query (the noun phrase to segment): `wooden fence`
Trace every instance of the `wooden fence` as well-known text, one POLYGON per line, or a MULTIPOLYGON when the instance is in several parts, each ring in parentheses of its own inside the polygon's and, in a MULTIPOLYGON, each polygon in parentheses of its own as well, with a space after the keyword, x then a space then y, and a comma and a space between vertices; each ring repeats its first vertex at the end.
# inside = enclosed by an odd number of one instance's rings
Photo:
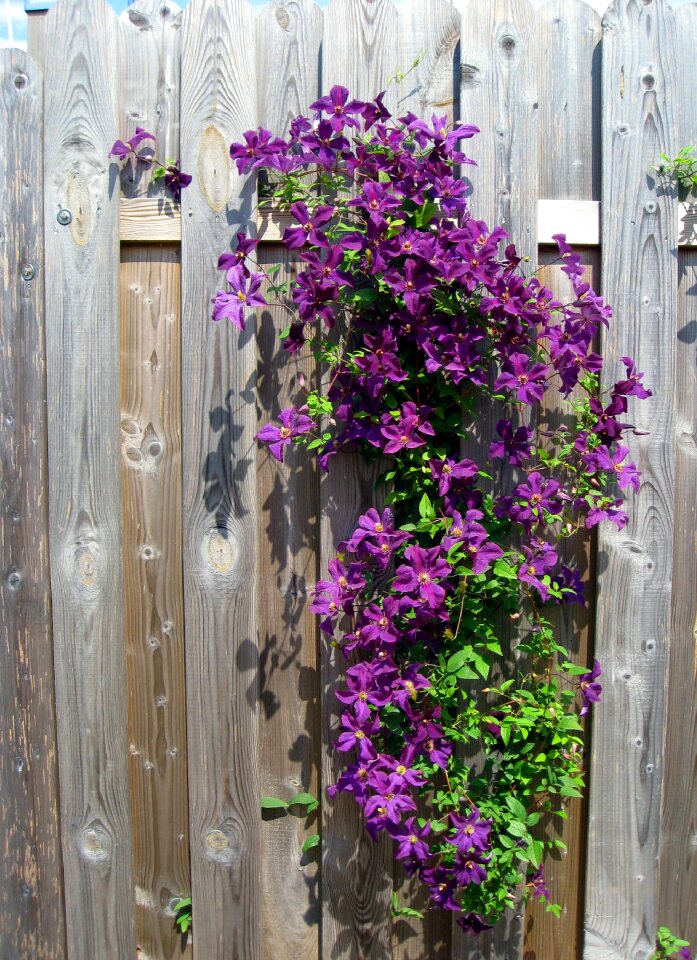
POLYGON ((0 406, 2 592, 0 678, 0 957, 4 960, 161 960, 182 955, 170 908, 178 896, 193 895, 194 935, 184 955, 202 960, 485 958, 499 960, 636 960, 647 957, 658 922, 697 941, 697 515, 697 263, 689 214, 651 175, 658 154, 697 140, 696 61, 697 3, 673 11, 663 0, 616 0, 603 20, 580 0, 551 0, 535 12, 525 0, 404 0, 333 0, 324 12, 309 0, 276 0, 255 14, 245 0, 192 0, 183 13, 169 0, 140 0, 118 19, 103 0, 62 0, 30 23, 29 53, 0 50, 0 406), (277 361, 275 333, 287 320, 272 308, 243 334, 209 321, 217 258, 238 228, 258 225, 263 260, 294 272, 274 219, 257 220, 254 179, 238 177, 228 157, 229 142, 260 123, 281 134, 288 120, 336 82, 370 98, 421 52, 420 64, 401 85, 388 86, 388 103, 428 116, 435 110, 479 124, 483 135, 467 144, 480 166, 472 174, 476 215, 505 225, 548 285, 565 293, 549 242, 552 233, 565 230, 617 315, 604 347, 614 357, 633 354, 656 395, 634 414, 641 433, 630 440, 644 477, 626 531, 603 530, 586 559, 597 586, 591 608, 559 622, 584 662, 594 648, 605 669, 604 703, 593 718, 589 809, 577 804, 565 832, 570 856, 550 864, 553 891, 567 904, 560 922, 533 908, 475 942, 433 912, 422 921, 390 918, 393 885, 402 903, 423 904, 393 866, 389 849, 366 838, 351 799, 323 805, 320 819, 261 819, 261 795, 321 794, 338 766, 331 749, 338 664, 320 644, 307 596, 335 545, 373 495, 374 476, 358 459, 323 481, 297 457, 280 469, 252 442, 256 430, 296 395, 299 374, 316 375, 308 361, 277 361), (162 150, 195 176, 178 211, 129 167, 122 175, 107 157, 114 139, 132 134, 136 122, 157 133, 162 150), (322 827, 322 853, 301 854, 303 838, 322 827))

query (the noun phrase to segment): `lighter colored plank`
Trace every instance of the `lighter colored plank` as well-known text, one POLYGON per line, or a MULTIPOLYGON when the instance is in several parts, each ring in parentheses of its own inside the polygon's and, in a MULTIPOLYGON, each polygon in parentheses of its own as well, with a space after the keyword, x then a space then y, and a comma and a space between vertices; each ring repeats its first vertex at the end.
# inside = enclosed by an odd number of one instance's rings
POLYGON ((599 530, 599 584, 596 651, 604 672, 604 701, 593 717, 588 853, 585 956, 590 960, 616 960, 650 954, 657 922, 657 867, 665 722, 665 693, 670 626, 673 526, 675 415, 674 408, 677 281, 673 251, 677 246, 675 203, 647 183, 646 171, 661 151, 672 154, 676 148, 675 14, 662 0, 622 0, 611 7, 604 18, 603 63, 602 293, 613 306, 616 319, 603 339, 607 360, 606 386, 620 370, 619 356, 632 355, 654 393, 652 400, 630 405, 628 419, 647 435, 626 437, 633 458, 643 472, 640 493, 630 501, 630 524, 621 533, 609 524, 599 530))
POLYGON ((104 0, 63 0, 47 14, 47 50, 62 51, 46 63, 45 159, 46 163, 46 292, 50 491, 49 512, 61 808, 68 948, 70 960, 92 960, 96 957, 132 957, 135 953, 127 748, 126 686, 122 607, 123 603, 121 499, 119 476, 118 190, 110 184, 108 153, 117 135, 117 20, 104 0), (55 216, 60 208, 71 210, 72 223, 59 226, 55 216))
MULTIPOLYGON (((323 805, 322 916, 322 959, 330 960, 387 960, 391 955, 391 932, 392 852, 385 836, 375 845, 367 834, 361 813, 353 798, 344 794, 323 805)), ((389 0, 332 0, 326 11, 322 57, 323 71, 322 88, 325 93, 336 83, 347 86, 352 96, 370 100, 386 87, 399 66, 397 11, 389 0)), ((321 570, 323 576, 339 542, 352 533, 359 515, 376 502, 376 468, 368 468, 359 455, 341 454, 334 458, 329 475, 322 477, 321 570)), ((343 756, 332 747, 337 735, 338 716, 333 692, 344 683, 345 662, 339 653, 322 643, 322 684, 323 696, 322 733, 323 739, 322 772, 323 788, 334 782, 345 765, 343 756)), ((385 99, 389 110, 396 110, 397 90, 392 84, 385 99)))
POLYGON ((4 880, 0 887, 0 956, 9 960, 31 957, 40 960, 64 960, 65 941, 58 806, 58 781, 48 551, 45 349, 43 301, 43 103, 41 71, 35 62, 20 50, 0 50, 0 129, 4 130, 0 156, 0 458, 0 569, 2 573, 0 616, 0 866, 4 880))
POLYGON ((418 57, 419 63, 407 76, 398 89, 400 115, 408 110, 429 121, 434 113, 439 116, 446 115, 451 123, 455 117, 455 79, 454 74, 456 50, 460 37, 460 13, 451 0, 405 0, 399 6, 399 32, 398 47, 401 70, 409 70, 418 57))
MULTIPOLYGON (((408 65, 400 63, 401 53, 398 47, 398 18, 392 0, 331 0, 325 11, 325 32, 322 51, 322 92, 327 94, 333 85, 340 84, 348 88, 352 97, 369 100, 385 89, 398 70, 408 65)), ((390 84, 384 103, 393 114, 397 111, 399 92, 395 84, 390 84)))
MULTIPOLYGON (((697 256, 694 249, 678 256, 678 316, 676 349, 675 424, 676 435, 675 470, 673 580, 669 669, 662 822, 659 852, 659 920, 693 944, 697 942, 697 849, 694 838, 697 815, 697 576, 697 404, 697 306, 694 293, 697 280, 697 256)), ((695 41, 697 37, 697 4, 690 4, 675 11, 678 41, 676 63, 678 78, 677 101, 680 105, 678 120, 678 146, 697 142, 697 111, 693 97, 695 41)), ((695 215, 693 206, 691 235, 693 244, 695 215)))
POLYGON ((296 115, 309 115, 309 105, 319 97, 319 59, 323 30, 323 12, 313 0, 273 0, 256 13, 256 39, 258 123, 278 136, 287 136, 290 122, 296 115), (283 84, 279 83, 279 77, 283 77, 283 84))
POLYGON ((129 705, 129 745, 133 824, 136 933, 138 945, 148 959, 179 956, 180 939, 175 929, 170 900, 190 894, 185 686, 183 628, 181 469, 180 257, 177 247, 127 247, 121 252, 121 462, 124 538, 124 595, 129 705))
MULTIPOLYGON (((261 444, 257 455, 259 536, 259 580, 266 586, 259 603, 258 624, 261 689, 260 736, 261 793, 288 799, 302 790, 319 797, 321 687, 319 678, 317 617, 308 610, 310 593, 319 573, 319 477, 311 456, 303 448, 288 450, 280 466, 261 444)), ((264 894, 261 921, 261 956, 269 960, 288 955, 301 960, 318 960, 320 945, 319 848, 303 856, 303 840, 320 829, 320 810, 308 819, 288 816, 263 822, 261 837, 261 881, 264 894)), ((308 113, 308 106, 319 96, 319 58, 324 16, 313 0, 280 0, 263 8, 256 17, 258 123, 277 135, 286 136, 293 116, 308 113)), ((281 409, 303 402, 302 377, 310 384, 316 379, 317 365, 309 351, 293 356, 282 350, 278 334, 288 323, 288 309, 278 306, 262 311, 257 336, 259 375, 257 401, 263 423, 276 417, 281 409)), ((257 254, 263 265, 282 264, 280 278, 291 280, 303 265, 280 245, 265 245, 257 254)))
POLYGON ((260 840, 256 586, 256 414, 254 404, 256 353, 253 318, 249 318, 249 332, 242 336, 229 324, 215 325, 210 318, 210 299, 222 281, 215 267, 218 255, 229 246, 231 235, 248 224, 255 205, 254 180, 238 177, 229 158, 229 144, 256 123, 253 14, 246 0, 194 0, 185 8, 182 26, 182 164, 195 178, 182 196, 182 319, 184 562, 191 847, 194 953, 206 960, 257 960, 260 953, 259 920, 261 905, 259 856, 260 840))
POLYGON ((134 199, 122 198, 120 205, 120 219, 119 230, 121 242, 150 243, 170 242, 178 244, 181 240, 181 215, 179 209, 171 204, 164 203, 161 197, 139 197, 134 199))
MULTIPOLYGON (((143 127, 157 138, 156 155, 161 162, 179 159, 180 78, 182 13, 176 3, 166 0, 135 0, 120 16, 121 79, 120 88, 120 138, 126 140, 134 134, 136 126, 143 127)), ((154 166, 139 162, 129 161, 122 165, 120 178, 122 195, 128 198, 145 196, 150 186, 154 166)), ((171 213, 175 208, 160 184, 151 187, 160 208, 171 213)), ((176 239, 168 236, 152 238, 166 240, 176 239)))
POLYGON ((462 120, 480 127, 481 134, 465 142, 465 151, 479 166, 463 168, 463 174, 472 182, 473 192, 470 202, 473 216, 486 221, 490 228, 500 224, 511 235, 520 255, 530 257, 529 271, 534 270, 537 256, 537 200, 539 196, 537 165, 530 160, 538 154, 538 97, 534 55, 532 9, 527 0, 461 0, 462 19, 460 53, 460 112, 462 120))
POLYGON ((590 246, 598 246, 600 242, 600 203, 596 201, 569 201, 561 199, 539 199, 538 204, 538 244, 556 244, 553 239, 554 234, 562 233, 566 235, 568 242, 575 245, 590 246))

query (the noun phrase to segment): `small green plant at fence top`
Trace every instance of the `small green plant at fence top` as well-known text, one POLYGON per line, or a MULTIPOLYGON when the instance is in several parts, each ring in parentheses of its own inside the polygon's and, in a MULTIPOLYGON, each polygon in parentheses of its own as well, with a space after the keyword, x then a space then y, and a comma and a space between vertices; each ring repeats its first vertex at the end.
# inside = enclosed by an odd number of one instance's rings
POLYGON ((273 301, 291 314, 281 345, 290 356, 309 349, 326 374, 322 391, 304 386, 302 398, 256 435, 278 462, 300 444, 317 457, 322 470, 344 470, 342 451, 360 451, 383 472, 374 506, 367 505, 316 587, 312 604, 327 642, 326 655, 344 658, 346 682, 335 694, 340 714, 334 748, 347 762, 327 794, 348 793, 357 802, 372 840, 386 833, 403 868, 426 887, 430 908, 452 911, 463 929, 476 934, 491 927, 508 908, 534 897, 557 916, 561 911, 545 883, 544 855, 566 849, 556 826, 567 817, 568 799, 581 796, 586 778, 582 719, 601 698, 601 665, 577 665, 556 634, 550 607, 584 601, 581 571, 563 561, 558 542, 603 522, 626 526, 623 491, 640 489, 640 477, 623 437, 630 432, 629 403, 650 397, 631 357, 611 359, 620 376, 601 375, 605 362, 596 349, 598 333, 611 320, 611 309, 585 280, 581 259, 559 234, 555 239, 571 295, 565 304, 520 267, 523 262, 501 227, 490 228, 470 211, 467 185, 457 172, 470 162, 460 145, 479 131, 435 115, 429 123, 409 112, 394 120, 380 94, 371 103, 352 99, 347 88, 336 86, 292 122, 286 139, 263 129, 247 131, 229 151, 241 174, 265 170, 271 201, 294 216, 282 240, 301 265, 295 279, 286 281, 256 262, 256 241, 242 234, 218 262, 227 282, 213 300, 213 318, 244 332, 248 313, 273 301), (545 417, 550 406, 562 409, 557 419, 545 417), (501 641, 514 636, 514 657, 501 641))
POLYGON ((697 156, 695 156, 695 147, 691 145, 681 148, 674 159, 664 154, 660 154, 659 162, 654 168, 657 173, 665 179, 674 181, 677 185, 679 199, 684 201, 693 193, 697 192, 697 156))
POLYGON ((693 955, 690 948, 690 944, 686 941, 675 937, 667 927, 660 927, 656 935, 656 952, 652 955, 652 960, 668 960, 668 958, 678 958, 678 960, 693 960, 693 955))

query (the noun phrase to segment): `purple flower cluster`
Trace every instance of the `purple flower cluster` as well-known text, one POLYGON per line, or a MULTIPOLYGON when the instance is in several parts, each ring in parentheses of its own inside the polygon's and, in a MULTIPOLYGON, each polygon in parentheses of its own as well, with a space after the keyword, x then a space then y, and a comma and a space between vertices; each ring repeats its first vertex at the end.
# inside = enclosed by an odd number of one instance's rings
POLYGON ((193 177, 185 173, 180 169, 179 162, 168 161, 166 165, 160 164, 155 155, 156 143, 156 137, 137 125, 135 135, 125 142, 119 139, 113 144, 109 155, 123 161, 132 156, 135 161, 157 166, 153 179, 162 179, 166 188, 176 203, 180 203, 182 190, 191 184, 193 177), (151 142, 139 152, 139 147, 147 141, 151 142))
MULTIPOLYGON (((409 113, 393 123, 380 95, 370 104, 353 99, 338 85, 311 106, 314 116, 294 118, 287 139, 263 129, 248 132, 229 151, 241 175, 265 168, 294 219, 282 240, 303 265, 287 293, 295 311, 283 347, 294 354, 308 342, 331 368, 324 393, 309 392, 305 406, 280 412, 280 426, 267 425, 257 434, 279 461, 290 441, 309 442, 324 470, 341 450, 358 449, 391 463, 391 507, 366 510, 317 585, 312 605, 322 630, 347 657, 346 686, 336 693, 342 707, 336 749, 350 757, 331 793, 350 792, 361 808, 371 837, 386 832, 395 842, 395 856, 427 885, 432 905, 457 912, 460 926, 475 933, 487 928, 497 914, 477 892, 497 883, 510 892, 524 877, 509 847, 499 841, 513 787, 473 784, 455 744, 474 737, 496 762, 502 784, 503 754, 535 686, 560 648, 544 647, 548 631, 539 603, 584 601, 579 572, 561 563, 556 541, 568 533, 608 519, 621 528, 627 521, 619 491, 639 488, 640 476, 623 442, 630 399, 650 396, 631 358, 623 357, 624 375, 605 393, 599 387, 603 361, 594 346, 612 311, 584 280, 581 262, 561 234, 555 238, 573 296, 562 304, 535 278, 525 278, 506 233, 472 217, 458 168, 470 162, 459 146, 477 128, 434 116, 429 123, 409 113), (457 684, 482 660, 482 635, 497 650, 488 633, 493 606, 505 595, 509 610, 527 602, 534 623, 531 641, 547 666, 527 679, 526 698, 507 693, 496 709, 478 713, 457 684), (461 444, 471 436, 463 415, 479 402, 500 404, 502 413, 482 464, 462 456, 461 444), (572 397, 574 425, 536 434, 527 415, 553 386, 563 401, 572 397), (481 479, 500 467, 510 486, 490 494, 481 479), (419 817, 423 797, 430 797, 433 814, 419 817)), ((254 242, 238 234, 235 250, 219 259, 229 287, 215 294, 213 316, 244 328, 247 311, 265 304, 262 271, 249 268, 254 242)), ((549 683, 537 690, 541 741, 552 735, 547 726, 568 705, 549 683)), ((579 681, 583 715, 600 696, 598 662, 579 681)), ((531 895, 548 896, 541 870, 530 880, 531 895)), ((577 763, 561 750, 559 763, 576 772, 577 763)))

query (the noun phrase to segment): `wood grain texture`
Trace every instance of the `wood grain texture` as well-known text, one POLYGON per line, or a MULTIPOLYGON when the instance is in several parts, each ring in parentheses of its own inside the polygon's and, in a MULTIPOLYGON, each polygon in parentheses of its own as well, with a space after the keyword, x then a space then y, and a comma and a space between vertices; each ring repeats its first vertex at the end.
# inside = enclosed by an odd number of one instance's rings
POLYGON ((410 110, 417 115, 430 121, 432 114, 447 115, 450 122, 455 118, 459 93, 455 85, 456 52, 460 37, 460 13, 451 0, 407 0, 399 6, 399 27, 398 50, 400 70, 407 71, 418 57, 419 63, 408 75, 398 89, 400 115, 410 110))
POLYGON ((530 161, 538 154, 538 96, 535 69, 532 6, 525 0, 460 0, 462 16, 460 54, 460 116, 463 121, 477 125, 481 132, 475 138, 464 142, 466 154, 477 162, 477 167, 463 167, 462 175, 471 181, 473 189, 471 204, 473 215, 486 221, 490 228, 500 224, 511 235, 520 255, 530 257, 529 270, 534 270, 537 256, 537 201, 539 194, 537 165, 530 161))
POLYGON ((0 866, 4 880, 0 886, 0 955, 7 960, 64 960, 65 942, 58 801, 58 783, 48 550, 45 342, 44 338, 42 76, 38 65, 21 50, 0 50, 0 234, 0 569, 0 866))
POLYGON ((658 193, 648 173, 660 151, 673 155, 676 145, 675 14, 662 0, 615 2, 603 18, 602 105, 602 272, 604 297, 613 305, 616 320, 604 338, 604 351, 608 358, 604 384, 611 384, 620 371, 619 356, 633 355, 655 396, 649 401, 630 405, 628 419, 647 434, 627 437, 627 445, 643 474, 639 495, 630 498, 630 522, 623 532, 603 526, 599 532, 597 627, 596 651, 604 672, 604 703, 593 715, 588 854, 585 956, 590 960, 612 960, 650 954, 657 923, 657 868, 666 709, 667 662, 670 635, 675 461, 675 412, 674 408, 677 283, 675 260, 677 241, 675 201, 658 193))
MULTIPOLYGON (((697 303, 695 295, 697 280, 697 253, 692 250, 678 256, 678 316, 675 377, 675 471, 673 581, 671 613, 671 636, 666 723, 663 799, 659 861, 658 917, 660 921, 694 944, 697 940, 697 848, 694 842, 697 811, 697 500, 697 303)), ((675 12, 677 32, 677 101, 680 105, 677 142, 680 146, 697 141, 697 110, 694 103, 694 39, 697 35, 697 5, 691 4, 675 12)))
POLYGON ((157 243, 168 242, 179 243, 181 239, 181 214, 179 209, 157 197, 139 197, 132 199, 122 199, 120 207, 119 233, 121 242, 141 243, 157 243))
POLYGON ((600 200, 600 97, 601 79, 600 60, 601 26, 600 17, 593 8, 582 0, 550 0, 534 12, 534 50, 539 98, 539 197, 583 201, 600 200))
MULTIPOLYGON (((261 444, 257 453, 259 582, 265 585, 258 609, 259 675, 249 674, 260 694, 260 754, 262 794, 290 799, 302 790, 320 798, 319 772, 321 691, 319 674, 317 617, 308 609, 319 566, 319 479, 315 465, 305 449, 288 448, 282 465, 269 455, 267 446, 261 444)), ((302 854, 303 840, 320 830, 321 811, 317 810, 307 818, 292 816, 264 818, 261 837, 261 878, 264 894, 261 921, 261 956, 270 960, 284 956, 315 960, 319 957, 321 901, 319 867, 321 848, 302 854)), ((287 0, 264 7, 256 17, 257 63, 257 106, 259 123, 277 135, 285 136, 294 115, 304 114, 319 95, 319 57, 323 26, 323 12, 310 0, 287 0), (279 72, 286 82, 278 84, 279 72)), ((277 417, 280 410, 303 403, 303 380, 310 389, 317 381, 317 363, 309 354, 291 356, 282 350, 278 334, 289 322, 288 307, 273 306, 260 312, 257 334, 257 405, 261 424, 277 417)), ((303 266, 296 255, 289 255, 282 245, 265 243, 257 253, 263 266, 282 265, 278 280, 292 280, 303 266)))
POLYGON ((45 136, 46 314, 50 543, 62 832, 68 950, 71 960, 135 956, 126 719, 120 474, 119 470, 118 185, 110 175, 109 151, 117 135, 117 20, 104 0, 62 0, 47 16, 47 50, 61 50, 61 56, 47 59, 45 74, 45 136), (61 208, 72 211, 72 223, 61 227, 55 217, 61 208))
POLYGON ((43 68, 45 53, 46 23, 47 11, 38 11, 27 14, 27 51, 32 58, 43 68))
POLYGON ((253 14, 246 0, 194 0, 185 9, 182 24, 182 164, 195 178, 182 196, 182 320, 184 563, 190 811, 194 953, 207 960, 257 960, 260 954, 260 799, 258 738, 259 692, 254 676, 258 664, 256 560, 257 520, 255 413, 256 353, 254 317, 243 335, 229 324, 218 326, 210 320, 210 300, 221 281, 216 269, 217 256, 228 247, 233 233, 250 222, 255 204, 254 181, 237 177, 229 157, 229 144, 257 122, 253 14))
MULTIPOLYGON (((325 11, 325 28, 322 49, 321 89, 323 94, 328 93, 333 85, 339 84, 348 88, 352 97, 369 101, 388 86, 388 81, 401 68, 398 44, 398 16, 392 0, 331 0, 325 11)), ((393 114, 397 109, 399 92, 393 83, 389 88, 384 103, 393 114)))
MULTIPOLYGON (((392 956, 391 896, 392 892, 392 848, 384 833, 377 844, 369 838, 361 811, 350 794, 338 794, 332 801, 325 800, 323 810, 322 909, 322 960, 389 960, 392 956)), ((326 576, 327 563, 336 553, 337 544, 352 535, 359 515, 372 506, 380 507, 377 481, 380 471, 379 465, 368 466, 360 454, 344 452, 333 457, 330 472, 321 480, 321 541, 322 575, 326 576)), ((345 756, 333 748, 338 733, 339 703, 334 696, 336 689, 344 686, 346 662, 339 650, 331 647, 325 639, 322 643, 322 789, 335 782, 346 765, 345 756)))
MULTIPOLYGON (((349 795, 340 795, 323 806, 322 892, 322 960, 384 960, 391 957, 391 934, 392 852, 384 836, 377 845, 370 840, 357 805, 349 795)), ((333 84, 346 85, 354 98, 371 99, 387 87, 388 80, 399 67, 397 14, 391 0, 332 0, 325 12, 325 30, 322 51, 322 91, 327 93, 333 84)), ((367 467, 359 455, 341 454, 334 458, 330 473, 321 481, 321 572, 323 577, 340 541, 352 533, 359 515, 376 502, 376 471, 367 467)), ((345 759, 332 747, 337 736, 338 716, 334 692, 344 681, 345 664, 340 654, 322 642, 322 782, 323 790, 337 779, 345 759)), ((397 91, 393 83, 385 102, 392 111, 396 110, 397 91)))
MULTIPOLYGON (((259 647, 258 680, 261 701, 260 730, 261 793, 289 800, 301 790, 319 798, 320 722, 320 694, 317 616, 309 611, 310 596, 319 572, 319 480, 315 463, 304 448, 288 448, 282 466, 270 456, 264 444, 258 451, 259 581, 265 585, 258 612, 259 647)), ((279 819, 271 815, 262 823, 261 870, 263 895, 261 956, 269 960, 284 956, 315 960, 319 954, 320 905, 319 848, 303 854, 301 848, 305 838, 319 831, 321 814, 318 809, 309 818, 288 815, 279 819)), ((258 328, 258 403, 261 424, 277 417, 280 410, 304 401, 303 379, 310 388, 316 380, 316 364, 311 355, 279 355, 279 332, 288 324, 288 313, 282 306, 262 310, 258 328)), ((258 254, 262 265, 283 264, 277 280, 291 279, 303 265, 279 246, 265 246, 258 254)))
POLYGON ((125 615, 129 709, 129 744, 133 825, 136 937, 144 957, 161 959, 179 956, 180 939, 174 928, 171 900, 190 894, 189 864, 183 592, 182 583, 180 306, 180 255, 177 247, 123 248, 121 270, 121 466, 123 502, 125 615))
MULTIPOLYGON (((582 960, 585 881, 585 841, 587 826, 587 800, 573 799, 566 802, 569 819, 565 822, 554 816, 543 818, 539 829, 548 836, 561 838, 567 845, 566 853, 548 853, 545 865, 545 876, 553 901, 562 905, 562 914, 559 920, 534 901, 526 908, 524 952, 525 960, 582 960)), ((563 562, 577 569, 585 581, 586 606, 572 605, 548 606, 545 612, 559 639, 570 651, 572 662, 586 665, 592 662, 595 597, 596 555, 595 536, 585 531, 575 536, 561 541, 557 548, 563 562)), ((557 250, 541 252, 539 279, 561 302, 568 302, 574 297, 569 279, 561 272, 557 250)), ((558 391, 553 385, 547 392, 539 425, 544 429, 554 429, 559 423, 563 414, 558 391)), ((600 285, 600 251, 580 249, 585 279, 596 290, 600 285)), ((590 739, 586 730, 586 748, 590 749, 590 739)))
POLYGON ((313 0, 273 0, 256 13, 256 35, 258 123, 278 136, 287 136, 290 122, 298 114, 309 115, 309 105, 319 97, 319 59, 323 33, 323 12, 313 0))
MULTIPOLYGON (((156 137, 156 155, 161 162, 179 159, 181 32, 182 14, 176 3, 163 0, 137 0, 120 15, 120 137, 125 140, 134 135, 136 126, 141 126, 156 137)), ((126 198, 154 195, 169 213, 177 210, 160 183, 152 183, 153 165, 130 160, 123 164, 120 176, 122 195, 126 198)), ((147 140, 139 149, 143 150, 153 143, 147 140)))

